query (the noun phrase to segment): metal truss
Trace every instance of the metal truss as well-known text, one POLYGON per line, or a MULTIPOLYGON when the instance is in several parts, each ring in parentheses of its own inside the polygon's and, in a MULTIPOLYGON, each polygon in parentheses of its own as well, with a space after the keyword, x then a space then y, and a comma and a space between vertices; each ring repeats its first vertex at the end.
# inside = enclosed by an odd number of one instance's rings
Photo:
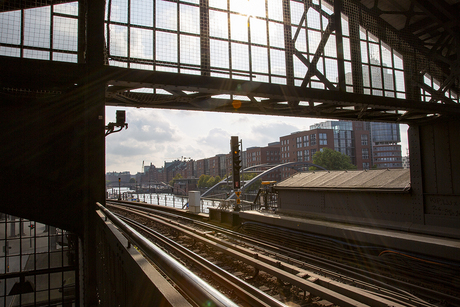
MULTIPOLYGON (((290 1, 283 0, 285 70, 285 84, 253 81, 251 69, 247 72, 228 69, 229 78, 221 78, 214 75, 209 59, 210 43, 208 6, 200 2, 201 28, 201 64, 196 67, 177 63, 177 69, 194 69, 199 75, 116 67, 107 65, 97 81, 106 84, 106 105, 257 114, 338 119, 410 123, 427 121, 447 116, 459 116, 460 104, 449 97, 446 92, 452 90, 458 95, 460 68, 458 56, 459 37, 456 5, 449 5, 446 1, 412 0, 359 1, 355 0, 290 1), (405 90, 403 99, 374 95, 365 92, 360 51, 359 29, 361 25, 404 55, 405 90), (321 38, 315 50, 311 50, 307 53, 296 47, 303 23, 306 30, 307 11, 311 9, 316 11, 322 19, 327 20, 327 25, 320 30, 321 38), (331 80, 317 65, 325 58, 325 48, 333 35, 335 39, 336 57, 338 80, 331 80), (285 22, 291 18, 290 5, 296 3, 304 6, 300 21, 296 25, 285 22), (342 15, 350 15, 350 35, 346 38, 342 36, 342 15), (299 60, 305 67, 305 73, 302 79, 294 74, 293 59, 299 60), (441 82, 436 89, 422 82, 425 74, 429 74, 441 82), (351 59, 344 59, 343 39, 350 39, 351 59), (352 66, 353 84, 346 83, 345 61, 352 66), (420 91, 427 93, 430 97, 421 102, 420 91), (237 79, 238 74, 248 74, 248 80, 237 79), (332 11, 322 9, 322 3, 328 3, 332 11), (323 89, 313 88, 312 81, 322 85, 323 89)), ((85 64, 77 64, 1 57, 0 62, 4 72, 0 78, 2 95, 54 96, 69 95, 78 87, 85 73, 85 64)), ((149 60, 137 59, 129 55, 125 57, 110 54, 110 34, 108 29, 107 62, 113 61, 143 65, 173 65, 153 59, 149 60)), ((70 1, 7 1, 2 4, 2 11, 61 3, 70 1)), ((383 77, 386 67, 375 66, 383 77)), ((270 70, 266 78, 273 78, 270 70)), ((121 22, 114 22, 118 26, 122 26, 121 22)), ((155 31, 155 25, 148 30, 155 31)))

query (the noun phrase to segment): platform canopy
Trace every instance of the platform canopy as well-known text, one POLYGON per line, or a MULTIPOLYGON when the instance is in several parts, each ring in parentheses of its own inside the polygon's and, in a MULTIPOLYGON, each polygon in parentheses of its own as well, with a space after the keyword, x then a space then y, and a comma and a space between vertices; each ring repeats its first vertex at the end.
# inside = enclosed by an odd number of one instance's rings
POLYGON ((380 170, 348 171, 318 171, 298 173, 275 185, 275 189, 291 189, 314 190, 338 190, 342 191, 347 190, 353 191, 371 190, 399 192, 408 192, 410 188, 410 169, 382 169, 380 170))

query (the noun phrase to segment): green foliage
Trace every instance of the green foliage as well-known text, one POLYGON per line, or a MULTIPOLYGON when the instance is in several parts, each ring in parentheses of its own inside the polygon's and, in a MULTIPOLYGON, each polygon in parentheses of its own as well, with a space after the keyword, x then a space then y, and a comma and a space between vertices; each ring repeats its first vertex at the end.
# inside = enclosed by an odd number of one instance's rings
POLYGON ((313 163, 323 167, 329 170, 347 170, 356 169, 355 165, 351 164, 351 160, 350 157, 339 152, 328 148, 323 148, 323 151, 318 151, 314 154, 313 159, 313 163))
POLYGON ((199 178, 199 179, 197 184, 198 188, 202 188, 206 187, 208 181, 210 177, 209 175, 202 174, 199 178))
POLYGON ((211 187, 215 185, 215 178, 213 177, 209 177, 209 178, 205 184, 207 184, 204 186, 208 187, 211 187))
POLYGON ((248 185, 247 191, 255 191, 259 190, 262 184, 262 179, 258 179, 249 186, 248 185))
POLYGON ((250 180, 259 174, 255 173, 243 173, 243 179, 246 181, 250 180))
POLYGON ((174 186, 175 181, 179 179, 182 179, 183 178, 181 174, 180 175, 179 173, 174 176, 174 177, 169 183, 170 186, 174 186))
POLYGON ((129 183, 136 183, 136 179, 135 178, 131 178, 129 181, 129 183))

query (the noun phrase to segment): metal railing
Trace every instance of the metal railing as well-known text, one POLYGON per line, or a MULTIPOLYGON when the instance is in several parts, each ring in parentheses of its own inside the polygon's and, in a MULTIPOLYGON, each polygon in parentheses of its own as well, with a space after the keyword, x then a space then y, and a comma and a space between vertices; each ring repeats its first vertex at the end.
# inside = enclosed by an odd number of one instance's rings
MULTIPOLYGON (((222 294, 205 282, 159 248, 121 220, 100 204, 96 204, 98 208, 103 215, 110 220, 111 223, 119 229, 127 239, 129 249, 131 243, 138 248, 166 274, 173 282, 179 286, 184 293, 201 306, 237 306, 222 294)), ((123 282, 127 280, 131 282, 137 282, 134 280, 143 277, 137 274, 132 276, 123 276, 125 279, 114 280, 113 283, 123 282)), ((129 298, 131 304, 137 299, 131 295, 129 298)), ((148 287, 158 287, 152 284, 148 287)), ((118 253, 120 249, 119 246, 116 248, 118 253)), ((125 295, 130 296, 129 290, 125 295)), ((148 291, 143 284, 144 291, 148 291)), ((125 301, 128 299, 120 298, 125 301)), ((135 302, 138 306, 138 302, 135 302)))

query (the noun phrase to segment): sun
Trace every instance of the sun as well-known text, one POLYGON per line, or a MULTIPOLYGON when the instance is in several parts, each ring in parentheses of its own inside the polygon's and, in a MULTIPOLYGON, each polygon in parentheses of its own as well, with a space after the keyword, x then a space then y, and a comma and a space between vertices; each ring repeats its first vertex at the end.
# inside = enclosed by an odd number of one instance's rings
POLYGON ((231 0, 231 10, 239 13, 242 15, 247 16, 247 18, 254 17, 258 16, 263 17, 265 16, 265 4, 264 0, 231 0))

